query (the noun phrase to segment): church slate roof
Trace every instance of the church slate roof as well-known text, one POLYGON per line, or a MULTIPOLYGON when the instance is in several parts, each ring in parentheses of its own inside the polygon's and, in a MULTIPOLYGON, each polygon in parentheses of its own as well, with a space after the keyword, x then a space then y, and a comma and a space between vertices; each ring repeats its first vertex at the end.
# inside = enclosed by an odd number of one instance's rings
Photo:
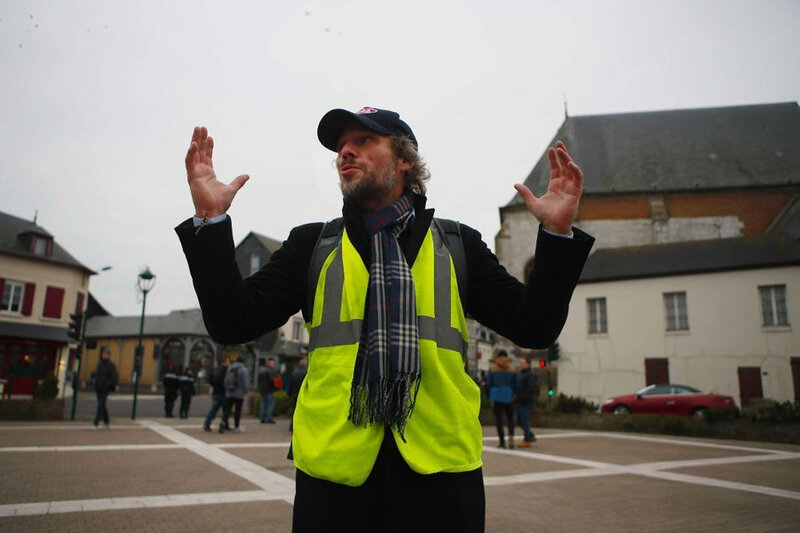
MULTIPOLYGON (((770 104, 567 117, 550 144, 562 139, 573 158, 585 172, 584 194, 667 192, 800 185, 800 109, 796 102, 770 104)), ((545 192, 549 179, 549 163, 544 152, 524 182, 537 194, 545 192)), ((522 200, 517 193, 507 206, 522 204, 522 200)))
POLYGON ((587 283, 729 271, 800 265, 800 243, 785 233, 755 236, 680 242, 596 250, 588 259, 581 275, 579 283, 587 283))
POLYGON ((49 232, 32 221, 20 218, 0 211, 0 253, 11 255, 33 260, 75 267, 89 274, 96 273, 81 263, 68 253, 53 237, 49 232), (30 234, 52 239, 52 252, 50 256, 44 256, 36 254, 24 246, 19 235, 30 234))

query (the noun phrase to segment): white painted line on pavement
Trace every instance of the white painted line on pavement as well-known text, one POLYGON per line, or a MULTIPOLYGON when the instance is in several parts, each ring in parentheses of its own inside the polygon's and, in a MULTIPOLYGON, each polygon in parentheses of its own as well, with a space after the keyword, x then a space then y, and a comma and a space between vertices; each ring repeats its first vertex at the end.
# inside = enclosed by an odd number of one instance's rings
POLYGON ((766 448, 751 447, 734 445, 715 444, 715 443, 691 441, 684 441, 673 439, 640 436, 627 434, 608 432, 598 432, 590 434, 593 436, 600 436, 624 440, 631 440, 645 442, 650 442, 693 447, 704 447, 708 448, 767 453, 786 453, 780 450, 774 450, 766 448))
POLYGON ((74 500, 0 505, 0 517, 4 517, 79 512, 167 507, 176 507, 183 506, 282 500, 285 499, 265 491, 255 490, 253 491, 239 491, 168 495, 116 498, 74 500))
POLYGON ((581 478, 623 474, 628 473, 624 467, 612 467, 605 468, 590 468, 571 470, 541 472, 500 476, 488 476, 484 478, 484 482, 485 486, 496 486, 514 484, 541 482, 549 481, 581 478))
POLYGON ((152 450, 175 449, 181 449, 183 446, 176 444, 122 444, 118 445, 85 445, 63 446, 38 446, 16 447, 0 447, 0 453, 5 452, 70 452, 93 451, 133 451, 152 450))
POLYGON ((669 470, 681 468, 685 468, 731 464, 751 463, 768 461, 800 459, 800 453, 783 453, 779 454, 769 454, 742 456, 711 458, 689 460, 646 463, 631 465, 630 467, 636 469, 642 469, 650 471, 657 470, 669 470))
POLYGON ((102 431, 114 431, 122 429, 134 429, 139 430, 146 429, 138 425, 113 425, 109 428, 96 428, 91 424, 79 424, 67 426, 59 425, 40 425, 36 426, 18 425, 13 426, 5 425, 0 425, 0 430, 23 430, 27 431, 32 430, 76 430, 91 431, 95 430, 102 431))
POLYGON ((540 453, 536 452, 522 451, 498 448, 483 448, 484 452, 501 454, 524 458, 541 460, 545 461, 569 464, 579 466, 583 466, 588 468, 603 469, 618 466, 613 464, 553 455, 540 453))
POLYGON ((714 487, 756 493, 764 495, 800 500, 800 492, 796 492, 769 487, 729 481, 677 473, 660 471, 647 471, 643 470, 635 473, 645 476, 659 479, 714 487))
POLYGON ((160 423, 148 420, 140 420, 140 424, 151 429, 162 436, 176 443, 210 461, 247 480, 278 498, 292 503, 294 498, 294 480, 271 471, 202 441, 194 438, 160 423))
POLYGON ((289 445, 290 447, 290 442, 274 442, 262 443, 255 442, 251 443, 231 443, 213 444, 211 445, 220 448, 230 449, 241 448, 283 448, 288 451, 289 445))
POLYGON ((800 500, 800 492, 791 491, 762 486, 665 471, 674 468, 709 466, 728 464, 741 464, 777 460, 791 460, 800 458, 800 453, 789 453, 785 452, 752 456, 745 456, 636 464, 632 465, 617 465, 555 456, 533 452, 485 448, 484 452, 496 453, 521 457, 586 466, 586 469, 532 473, 504 476, 490 476, 484 478, 485 486, 492 486, 519 483, 526 483, 610 475, 639 475, 659 479, 707 486, 800 500))
MULTIPOLYGON (((567 438, 580 437, 591 436, 593 433, 581 432, 569 432, 567 433, 537 433, 536 436, 537 440, 547 440, 555 438, 567 438)), ((482 441, 498 441, 500 437, 496 436, 484 436, 482 441)))

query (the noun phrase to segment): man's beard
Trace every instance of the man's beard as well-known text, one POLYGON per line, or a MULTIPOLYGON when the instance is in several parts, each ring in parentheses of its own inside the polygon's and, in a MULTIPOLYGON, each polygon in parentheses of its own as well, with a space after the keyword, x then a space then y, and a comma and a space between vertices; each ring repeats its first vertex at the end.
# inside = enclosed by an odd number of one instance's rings
POLYGON ((366 202, 373 202, 377 200, 381 200, 386 194, 394 190, 397 184, 398 174, 394 162, 387 162, 385 166, 373 172, 365 174, 360 180, 348 182, 340 181, 340 188, 345 199, 360 205, 366 202))

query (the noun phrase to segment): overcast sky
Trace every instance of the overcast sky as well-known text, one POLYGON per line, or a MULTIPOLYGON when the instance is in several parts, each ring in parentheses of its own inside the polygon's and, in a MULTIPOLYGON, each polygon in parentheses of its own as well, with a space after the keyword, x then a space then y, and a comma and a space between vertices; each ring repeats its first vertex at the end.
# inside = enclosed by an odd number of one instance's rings
POLYGON ((182 161, 194 126, 206 124, 215 140, 215 168, 226 182, 242 172, 252 176, 231 207, 236 243, 252 230, 282 241, 294 225, 337 217, 342 206, 332 156, 316 139, 317 121, 331 108, 357 109, 367 105, 397 110, 414 130, 432 174, 428 197, 438 216, 458 219, 480 230, 490 247, 499 228, 498 208, 513 198, 513 184, 523 181, 563 120, 565 97, 570 115, 579 115, 795 101, 800 99, 800 7, 798 0, 604 1, 407 0, 403 2, 355 1, 38 1, 0 0, 0 211, 37 221, 78 260, 95 271, 108 264, 114 268, 92 278, 90 290, 113 315, 137 315, 141 305, 135 290, 137 273, 148 264, 158 279, 148 298, 148 315, 197 306, 188 271, 173 227, 193 213, 182 161))

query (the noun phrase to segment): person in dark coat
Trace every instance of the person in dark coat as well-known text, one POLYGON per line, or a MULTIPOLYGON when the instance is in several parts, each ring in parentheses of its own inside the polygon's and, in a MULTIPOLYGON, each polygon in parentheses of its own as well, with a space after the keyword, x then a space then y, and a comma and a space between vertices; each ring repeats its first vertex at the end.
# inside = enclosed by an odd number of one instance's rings
POLYGON ((227 370, 226 375, 224 380, 226 392, 226 410, 223 415, 223 421, 220 425, 219 432, 230 431, 239 432, 245 430, 240 425, 241 413, 244 399, 246 396, 250 383, 249 374, 247 369, 239 358, 231 363, 227 370), (232 429, 229 424, 229 416, 232 411, 234 418, 234 426, 232 429))
POLYGON ((180 406, 180 418, 188 418, 188 415, 192 398, 195 394, 194 377, 191 369, 187 368, 179 378, 180 399, 181 397, 180 406))
POLYGON ((522 359, 518 382, 517 390, 514 399, 518 424, 519 424, 523 431, 523 442, 518 446, 521 448, 529 448, 531 444, 537 440, 530 425, 530 418, 533 406, 535 402, 538 378, 531 368, 531 364, 529 359, 522 359))
POLYGON ((487 379, 487 384, 493 406, 500 448, 506 448, 506 444, 503 426, 503 416, 505 415, 509 431, 509 448, 514 448, 514 419, 512 403, 513 397, 517 384, 517 377, 510 365, 509 358, 505 350, 499 350, 495 362, 487 379))
MULTIPOLYGON (((464 444, 444 450, 439 461, 423 473, 412 469, 413 456, 428 455, 421 440, 402 441, 398 421, 410 414, 411 403, 398 403, 405 387, 387 387, 381 395, 401 408, 385 413, 387 431, 365 428, 358 441, 381 444, 378 453, 348 455, 347 450, 366 449, 353 441, 339 439, 345 424, 362 420, 361 378, 395 384, 399 375, 386 376, 398 366, 379 366, 380 360, 368 355, 385 355, 395 364, 401 352, 386 353, 386 344, 366 342, 394 330, 389 339, 407 336, 411 355, 440 348, 418 341, 419 324, 407 321, 415 312, 391 316, 392 329, 383 327, 389 320, 378 305, 369 305, 374 321, 364 315, 361 328, 349 318, 355 342, 346 344, 320 327, 311 335, 309 372, 296 407, 320 433, 298 431, 293 434, 293 449, 320 452, 316 454, 294 454, 297 473, 292 525, 295 531, 353 529, 378 530, 390 520, 396 530, 442 525, 441 531, 482 532, 485 528, 485 497, 480 449, 482 437, 477 417, 465 417, 455 425, 439 428, 445 441, 464 444), (361 461, 372 472, 368 479, 350 487, 348 472, 336 471, 336 465, 361 461), (338 354, 361 348, 363 366, 346 363, 346 371, 338 354), (453 472, 444 456, 451 452, 469 462, 453 472), (342 412, 341 420, 327 419, 321 407, 342 412), (358 418, 347 423, 345 412, 356 409, 358 418), (334 348, 329 357, 316 355, 328 347, 334 348), (339 382, 325 372, 336 368, 339 382), (407 444, 410 455, 399 452, 407 444)), ((426 208, 425 183, 429 176, 410 127, 394 112, 366 106, 354 114, 338 108, 325 114, 316 131, 323 145, 337 154, 336 166, 344 200, 340 231, 332 240, 348 247, 356 272, 376 272, 368 279, 381 289, 367 292, 361 274, 342 272, 342 287, 369 298, 422 279, 422 272, 408 272, 420 256, 426 269, 434 259, 428 252, 417 255, 437 230, 431 209, 426 208), (384 259, 399 269, 382 269, 384 259)), ((205 127, 196 127, 184 161, 195 213, 176 228, 186 255, 207 330, 214 341, 225 344, 247 343, 278 327, 300 309, 309 323, 323 311, 308 278, 319 280, 311 262, 326 223, 312 223, 296 227, 264 267, 243 281, 236 260, 228 208, 249 176, 241 175, 228 184, 218 180, 211 159, 216 145, 205 127)), ((523 348, 546 347, 554 342, 566 321, 571 296, 594 240, 573 226, 583 185, 583 174, 560 142, 548 149, 550 180, 547 191, 538 198, 523 184, 515 187, 531 215, 540 221, 531 282, 524 286, 503 268, 476 231, 463 224, 454 226, 461 236, 468 287, 449 303, 460 319, 466 313, 523 348)), ((442 394, 436 403, 450 413, 468 406, 471 413, 477 399, 477 387, 467 394, 442 394)), ((445 380, 444 374, 421 373, 417 356, 405 361, 410 370, 406 378, 424 386, 445 380)), ((436 416, 416 404, 414 424, 424 424, 436 416)), ((448 366, 453 383, 464 382, 463 363, 448 366)), ((408 300, 396 296, 392 301, 408 311, 408 300)), ((444 278, 430 282, 445 291, 444 278)), ((323 318, 323 323, 332 323, 333 313, 323 318)))
POLYGON ((115 365, 110 359, 110 348, 103 348, 101 352, 101 358, 96 369, 94 383, 97 399, 97 409, 93 424, 94 428, 97 428, 100 420, 102 419, 105 427, 109 428, 109 416, 106 404, 109 393, 116 389, 118 378, 118 373, 115 365))
POLYGON ((259 415, 260 423, 264 423, 275 424, 273 416, 275 405, 274 393, 276 393, 275 378, 278 373, 276 367, 274 359, 269 359, 266 366, 261 366, 257 377, 260 396, 259 415))
POLYGON ((220 408, 223 408, 223 420, 227 420, 229 415, 225 398, 225 377, 230 361, 227 356, 223 356, 220 361, 218 366, 211 375, 210 382, 212 389, 212 404, 207 414, 204 422, 203 429, 208 432, 212 431, 211 424, 220 408))
POLYGON ((174 417, 173 412, 175 402, 177 398, 180 384, 179 379, 179 375, 174 366, 170 366, 162 379, 164 389, 165 405, 165 417, 171 418, 174 417))
POLYGON ((296 367, 290 376, 288 387, 288 394, 290 402, 289 412, 290 418, 289 427, 289 431, 292 431, 293 425, 293 416, 299 394, 304 380, 307 373, 307 359, 303 358, 298 362, 296 367))

